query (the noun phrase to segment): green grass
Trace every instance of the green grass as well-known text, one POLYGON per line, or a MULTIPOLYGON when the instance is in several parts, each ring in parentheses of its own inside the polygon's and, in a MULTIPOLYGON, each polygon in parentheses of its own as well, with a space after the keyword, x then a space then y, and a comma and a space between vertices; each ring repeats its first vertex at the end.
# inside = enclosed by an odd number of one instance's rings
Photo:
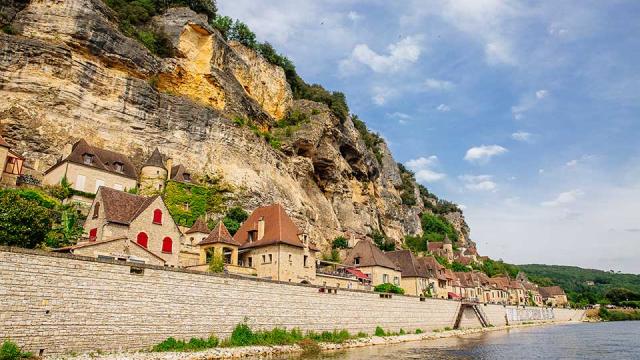
POLYGON ((175 338, 171 337, 153 347, 152 351, 157 352, 167 352, 171 351, 178 352, 197 351, 216 347, 220 344, 219 339, 214 336, 209 337, 211 338, 206 339, 192 338, 187 342, 183 340, 176 340, 175 338))
POLYGON ((21 348, 13 342, 9 341, 4 341, 0 347, 0 360, 17 360, 31 358, 34 356, 32 354, 27 352, 23 352, 21 348))

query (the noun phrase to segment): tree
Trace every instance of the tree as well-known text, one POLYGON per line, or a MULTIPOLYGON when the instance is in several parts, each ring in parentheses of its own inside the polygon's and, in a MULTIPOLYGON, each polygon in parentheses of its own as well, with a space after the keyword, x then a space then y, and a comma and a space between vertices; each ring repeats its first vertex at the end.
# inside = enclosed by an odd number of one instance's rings
POLYGON ((377 230, 374 230, 369 236, 372 238, 375 244, 380 250, 385 251, 391 251, 395 250, 395 243, 391 240, 386 237, 383 233, 377 230))
POLYGON ((222 255, 218 252, 216 252, 212 250, 210 250, 211 257, 210 258, 209 264, 208 271, 214 273, 220 273, 224 272, 224 259, 222 255))
POLYGON ((15 246, 27 248, 34 248, 45 241, 47 234, 50 230, 53 222, 52 210, 40 206, 36 201, 24 199, 16 193, 11 191, 2 191, 0 194, 0 244, 10 246, 15 246))
POLYGON ((640 300, 640 293, 636 293, 628 289, 624 288, 612 288, 605 293, 605 298, 609 300, 613 304, 618 305, 624 301, 631 301, 640 300))
POLYGON ((339 236, 335 238, 332 243, 332 248, 335 249, 344 249, 348 248, 348 240, 343 236, 339 236))
POLYGON ((83 235, 84 231, 82 224, 77 212, 73 206, 63 205, 60 215, 59 223, 57 223, 47 235, 46 240, 46 245, 51 248, 57 248, 76 244, 79 238, 83 235))
POLYGON ((257 45, 256 36, 247 25, 237 19, 229 31, 228 35, 228 39, 237 41, 242 44, 250 48, 255 49, 257 45))
POLYGON ((214 20, 210 21, 210 25, 211 25, 218 30, 219 30, 222 36, 226 41, 233 26, 233 20, 231 17, 227 16, 217 16, 214 20))
POLYGON ((228 210, 226 216, 222 220, 225 226, 231 235, 235 235, 240 226, 249 216, 247 212, 243 209, 239 207, 234 207, 228 210))

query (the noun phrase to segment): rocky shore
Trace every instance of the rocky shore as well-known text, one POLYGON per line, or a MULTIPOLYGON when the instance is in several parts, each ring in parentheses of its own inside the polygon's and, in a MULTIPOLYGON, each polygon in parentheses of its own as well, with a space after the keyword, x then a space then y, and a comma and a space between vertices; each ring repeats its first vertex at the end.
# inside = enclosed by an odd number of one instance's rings
MULTIPOLYGON (((203 351, 193 352, 140 352, 103 354, 99 353, 90 353, 77 356, 73 355, 48 357, 49 360, 120 360, 124 359, 135 360, 201 360, 255 358, 265 359, 287 355, 296 355, 301 354, 305 351, 298 345, 283 345, 281 346, 254 346, 231 348, 215 348, 203 351)), ((542 322, 483 328, 474 328, 470 329, 426 332, 421 334, 413 334, 379 337, 379 336, 350 340, 340 344, 334 343, 319 343, 319 349, 324 352, 330 352, 372 346, 397 344, 407 342, 421 341, 469 335, 487 332, 554 324, 564 324, 568 322, 549 322, 542 322)))

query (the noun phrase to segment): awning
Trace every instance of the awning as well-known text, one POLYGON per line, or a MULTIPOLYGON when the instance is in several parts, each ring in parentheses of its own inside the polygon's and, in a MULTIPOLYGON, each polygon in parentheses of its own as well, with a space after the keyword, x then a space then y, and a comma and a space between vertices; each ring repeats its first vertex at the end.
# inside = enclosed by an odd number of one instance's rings
POLYGON ((369 279, 367 275, 362 272, 358 269, 354 268, 347 268, 346 271, 352 274, 357 278, 362 279, 369 279))
POLYGON ((452 292, 448 292, 448 298, 451 299, 459 299, 463 298, 461 296, 457 294, 452 292))

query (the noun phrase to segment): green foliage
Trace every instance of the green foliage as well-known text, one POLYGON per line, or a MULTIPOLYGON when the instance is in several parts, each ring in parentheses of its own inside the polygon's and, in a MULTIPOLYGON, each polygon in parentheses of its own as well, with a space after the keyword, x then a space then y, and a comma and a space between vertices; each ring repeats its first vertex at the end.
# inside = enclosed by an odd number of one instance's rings
POLYGON ((438 263, 448 269, 451 269, 451 264, 447 258, 436 254, 433 254, 434 257, 438 263))
POLYGON ((450 331, 453 329, 450 327, 446 327, 445 326, 444 331, 450 331))
POLYGON ((424 331, 421 329, 416 329, 415 332, 415 334, 422 334, 424 331))
POLYGON ((323 254, 322 256, 323 260, 338 263, 342 262, 341 261, 339 250, 334 248, 328 253, 323 254))
POLYGON ((210 25, 216 29, 220 32, 223 38, 228 39, 228 36, 234 24, 233 19, 228 16, 218 16, 211 20, 210 21, 210 25))
POLYGON ((26 352, 22 352, 21 348, 13 342, 9 341, 4 341, 0 347, 0 360, 15 360, 31 358, 34 356, 30 353, 26 352))
POLYGON ((304 123, 308 122, 309 118, 307 114, 304 112, 295 109, 287 112, 284 118, 276 122, 276 127, 280 128, 293 127, 297 126, 304 123))
POLYGON ((382 154, 379 146, 383 141, 379 134, 370 131, 364 122, 365 121, 360 120, 358 116, 352 113, 351 119, 356 129, 359 133, 365 144, 365 146, 373 152, 378 162, 381 163, 382 159, 382 154))
POLYGON ((540 278, 550 279, 554 285, 558 285, 564 289, 570 301, 579 306, 583 306, 589 304, 597 304, 607 300, 605 295, 610 289, 617 288, 624 288, 636 293, 640 293, 640 275, 616 273, 612 271, 606 271, 568 266, 546 265, 533 264, 531 265, 519 265, 519 268, 527 273, 531 281, 538 282, 540 278), (590 285, 592 281, 594 285, 590 285))
POLYGON ((235 235, 241 224, 248 218, 249 214, 243 209, 239 207, 232 207, 227 211, 226 215, 222 220, 225 226, 231 235, 235 235))
POLYGON ((625 288, 611 288, 604 294, 605 298, 609 300, 612 304, 619 305, 624 301, 631 301, 640 300, 640 294, 625 288))
POLYGON ((385 336, 385 332, 384 329, 379 326, 377 326, 375 330, 375 336, 379 336, 380 337, 385 336))
POLYGON ((334 343, 342 343, 350 339, 355 338, 346 330, 336 330, 332 331, 325 331, 321 333, 309 332, 306 336, 311 339, 319 342, 334 343))
POLYGON ((456 272, 468 272, 472 270, 467 266, 460 263, 456 261, 453 261, 451 265, 451 269, 456 272))
POLYGON ((171 181, 167 181, 163 198, 171 215, 178 225, 191 227, 196 219, 207 214, 220 214, 226 212, 226 203, 231 197, 233 193, 233 188, 222 181, 221 177, 211 176, 204 176, 200 182, 202 184, 194 184, 171 181))
POLYGON ((380 250, 385 251, 391 251, 395 250, 395 242, 392 240, 387 238, 387 236, 381 232, 377 230, 373 230, 369 235, 373 240, 375 244, 380 250))
POLYGON ((348 248, 348 240, 343 236, 339 236, 335 238, 332 243, 332 248, 335 249, 344 249, 348 248))
POLYGON ((390 283, 383 283, 385 284, 380 284, 374 287, 374 292, 387 293, 400 294, 404 294, 404 289, 400 287, 390 283))
POLYGON ((619 305, 625 307, 640 309, 640 301, 620 301, 619 305))
POLYGON ((627 321, 640 320, 640 311, 635 311, 629 312, 623 311, 609 310, 602 306, 599 311, 599 315, 602 320, 607 321, 627 321))
POLYGON ((422 214, 421 222, 422 228, 426 238, 430 241, 443 241, 446 234, 452 242, 456 242, 458 239, 458 235, 454 228, 452 224, 442 216, 435 215, 427 213, 422 214))
POLYGON ((484 260, 482 265, 475 264, 471 266, 475 269, 484 272, 487 276, 492 277, 496 276, 505 275, 510 277, 515 278, 522 269, 515 265, 509 264, 501 260, 496 260, 488 259, 484 260))
POLYGON ((275 328, 271 330, 253 331, 245 321, 237 325, 234 329, 230 337, 221 344, 224 346, 232 347, 241 346, 253 346, 257 345, 268 346, 299 344, 305 340, 310 340, 316 342, 322 342, 341 343, 347 340, 354 338, 348 331, 344 330, 325 331, 321 333, 309 332, 305 335, 298 329, 287 330, 280 328, 275 328))
POLYGON ((31 200, 23 198, 18 193, 8 190, 0 191, 0 245, 15 246, 27 248, 34 248, 45 241, 53 223, 54 217, 52 210, 42 206, 35 200, 31 200))
POLYGON ((176 340, 175 338, 171 337, 156 345, 152 349, 152 351, 157 352, 177 352, 198 351, 217 347, 220 343, 218 337, 212 336, 207 339, 192 338, 187 342, 183 340, 176 340))
POLYGON ((402 163, 398 163, 398 168, 400 172, 402 183, 399 190, 400 190, 402 202, 404 205, 413 206, 417 204, 417 199, 415 195, 415 186, 416 182, 414 173, 406 168, 402 163))
POLYGON ((48 248, 58 248, 72 245, 77 243, 82 236, 84 232, 82 224, 83 222, 78 212, 73 205, 60 205, 59 218, 53 226, 51 230, 47 235, 45 242, 48 248))
POLYGON ((428 244, 425 237, 421 236, 406 235, 404 241, 404 245, 415 253, 419 253, 428 251, 428 244))
POLYGON ((17 35, 18 33, 18 31, 9 24, 7 24, 2 27, 2 32, 3 32, 8 35, 17 35))
POLYGON ((209 249, 210 254, 210 260, 208 266, 208 271, 212 273, 220 273, 224 272, 224 260, 223 255, 218 252, 212 253, 214 249, 209 249))

